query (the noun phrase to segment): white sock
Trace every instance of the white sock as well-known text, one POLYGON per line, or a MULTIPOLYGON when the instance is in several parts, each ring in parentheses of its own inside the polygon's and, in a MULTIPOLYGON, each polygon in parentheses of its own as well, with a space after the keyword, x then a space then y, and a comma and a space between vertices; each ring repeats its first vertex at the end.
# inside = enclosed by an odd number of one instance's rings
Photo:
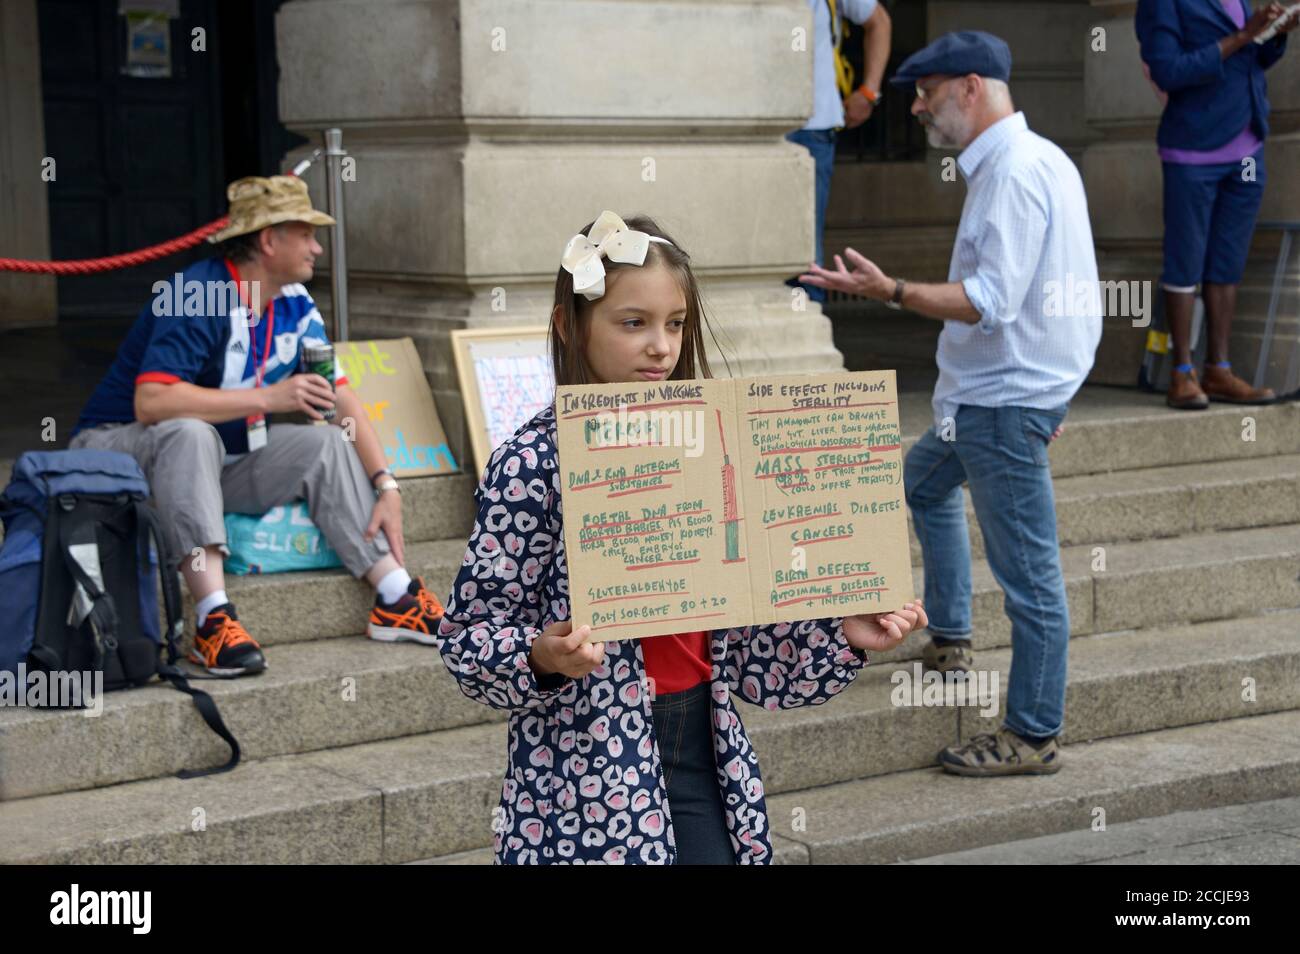
POLYGON ((228 598, 225 589, 219 589, 196 603, 196 615, 198 628, 203 626, 209 613, 216 608, 228 602, 228 598))
POLYGON ((407 593, 411 578, 409 574, 404 568, 399 566, 384 576, 377 584, 377 591, 382 601, 386 604, 391 604, 395 602, 407 593))

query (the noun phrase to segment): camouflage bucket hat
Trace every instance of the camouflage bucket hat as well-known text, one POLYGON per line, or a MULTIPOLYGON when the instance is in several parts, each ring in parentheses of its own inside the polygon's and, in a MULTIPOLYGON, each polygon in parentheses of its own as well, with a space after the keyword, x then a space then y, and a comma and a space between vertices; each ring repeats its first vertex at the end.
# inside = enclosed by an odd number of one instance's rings
POLYGON ((335 225, 333 217, 312 208, 306 182, 295 176, 278 175, 270 177, 245 177, 230 184, 227 189, 227 197, 230 205, 228 226, 208 238, 210 243, 217 243, 233 237, 257 231, 265 227, 291 221, 300 221, 319 226, 335 225))

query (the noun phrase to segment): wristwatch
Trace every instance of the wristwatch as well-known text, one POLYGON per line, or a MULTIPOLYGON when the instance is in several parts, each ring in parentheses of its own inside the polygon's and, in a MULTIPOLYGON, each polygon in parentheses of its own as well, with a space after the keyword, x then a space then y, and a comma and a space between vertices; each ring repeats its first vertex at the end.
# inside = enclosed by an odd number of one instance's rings
POLYGON ((401 491, 398 481, 389 475, 375 487, 376 495, 380 495, 384 492, 391 490, 397 491, 400 495, 401 491))
POLYGON ((898 310, 902 310, 902 302, 905 286, 905 280, 897 277, 895 288, 892 297, 884 303, 889 307, 898 310))

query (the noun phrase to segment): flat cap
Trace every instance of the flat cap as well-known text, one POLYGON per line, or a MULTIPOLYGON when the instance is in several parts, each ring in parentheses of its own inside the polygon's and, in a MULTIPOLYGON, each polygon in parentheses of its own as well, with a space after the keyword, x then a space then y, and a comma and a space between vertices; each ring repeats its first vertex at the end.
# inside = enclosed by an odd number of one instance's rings
POLYGON ((975 74, 1004 81, 1009 81, 1012 60, 1009 48, 1001 38, 983 31, 958 31, 945 34, 906 59, 888 82, 901 86, 913 84, 922 77, 938 74, 956 76, 975 74))

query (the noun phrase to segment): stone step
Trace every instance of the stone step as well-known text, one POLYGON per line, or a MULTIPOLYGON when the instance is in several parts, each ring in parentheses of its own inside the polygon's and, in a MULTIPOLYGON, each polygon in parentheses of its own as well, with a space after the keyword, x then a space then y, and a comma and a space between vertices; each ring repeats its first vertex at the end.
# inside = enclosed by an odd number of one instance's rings
MULTIPOLYGON (((1054 484, 1059 539, 1062 546, 1133 541, 1223 530, 1271 526, 1300 522, 1300 455, 1292 454, 1248 460, 1190 464, 1055 479, 1054 484)), ((984 542, 967 490, 963 487, 973 557, 985 556, 984 542)), ((920 564, 922 552, 908 516, 913 563, 920 564)))
MULTIPOLYGON (((1300 402, 1258 407, 1243 407, 1215 404, 1203 412, 1174 412, 1165 407, 1163 395, 1142 393, 1130 388, 1086 386, 1074 397, 1063 436, 1051 445, 1052 472, 1057 478, 1214 461, 1240 462, 1245 459, 1300 453, 1300 402), (1247 433, 1246 419, 1253 420, 1254 434, 1247 433)), ((466 473, 444 477, 408 478, 404 512, 411 541, 457 536, 461 527, 466 534, 473 518, 472 493, 479 475, 466 473)), ((928 380, 933 371, 900 376, 899 417, 906 450, 933 423, 928 380)), ((13 460, 0 460, 0 488, 7 484, 13 460)))
MULTIPOLYGON (((1070 567, 1086 569, 1091 561, 1091 546, 1070 547, 1089 537, 1098 542, 1132 536, 1156 536, 1167 530, 1183 534, 1241 525, 1265 526, 1292 519, 1300 504, 1296 472, 1296 453, 1256 459, 1180 465, 1104 475, 1058 478, 1058 512, 1065 549, 1074 632, 1091 632, 1092 597, 1089 582, 1070 571, 1070 567), (1088 559, 1070 559, 1072 548, 1089 554, 1088 559)), ((373 596, 368 586, 339 570, 228 578, 228 589, 249 629, 265 645, 356 634, 363 629, 373 596)), ((446 596, 459 569, 472 519, 472 503, 453 523, 461 532, 446 539, 410 543, 407 566, 424 577, 440 598, 446 596)), ((1008 625, 1001 615, 999 595, 985 566, 975 564, 975 626, 1003 639, 1008 625)), ((428 501, 461 499, 457 484, 468 484, 463 475, 410 482, 427 487, 416 493, 428 501)), ((438 528, 416 516, 407 520, 420 534, 437 532, 438 528)), ((192 634, 192 602, 186 594, 187 629, 192 634)), ((1208 543, 1212 553, 1217 543, 1186 538, 1190 548, 1208 543)), ((1107 548, 1121 555, 1131 552, 1127 544, 1107 548)), ((1281 538, 1294 538, 1294 532, 1279 527, 1281 538)), ((1061 439, 1063 443, 1077 430, 1071 424, 1061 439)), ((913 563, 919 563, 919 552, 913 538, 913 563)), ((972 545, 982 549, 982 540, 976 532, 972 545)), ((1140 558, 1132 564, 1150 569, 1140 558)), ((1213 618, 1202 613, 1184 618, 1213 618)), ((1281 407, 1255 409, 1278 412, 1281 407)), ((1299 420, 1293 430, 1300 439, 1299 420)), ((439 513, 449 508, 431 505, 439 513)))
MULTIPOLYGON (((1070 646, 1064 741, 1069 743, 1300 708, 1300 611, 1293 610, 1251 619, 1180 625, 1075 638, 1070 646), (1255 701, 1243 701, 1243 679, 1251 678, 1255 701)), ((766 791, 776 793, 928 766, 943 746, 998 727, 1004 713, 1012 651, 1003 649, 975 653, 976 670, 997 675, 997 710, 984 716, 981 702, 962 707, 894 705, 895 701, 909 702, 918 662, 875 661, 842 695, 829 704, 781 712, 741 711, 762 761, 766 791)))
MULTIPOLYGON (((1248 459, 1300 453, 1300 402, 1253 407, 1216 404, 1201 412, 1177 412, 1166 408, 1162 394, 1147 394, 1124 388, 1090 387, 1083 389, 1072 404, 1062 436, 1052 444, 1050 452, 1052 473, 1056 478, 1217 461, 1241 462, 1248 459)), ((899 398, 904 452, 924 430, 933 424, 928 395, 910 395, 899 398)))
MULTIPOLYGON (((1300 525, 1294 525, 1219 532, 1126 543, 1069 547, 1061 549, 1072 635, 1256 615, 1263 610, 1300 607, 1300 525)), ((972 644, 975 649, 1010 646, 1011 625, 1003 609, 1003 594, 985 560, 972 561, 972 644)), ((929 636, 920 630, 881 658, 895 660, 918 658, 929 636)), ((924 573, 914 565, 913 572, 917 595, 924 594, 924 573)))
MULTIPOLYGON (((375 591, 363 580, 354 579, 342 569, 228 577, 226 589, 248 631, 263 646, 356 635, 365 630, 375 591)), ((442 600, 446 597, 461 566, 469 534, 468 528, 462 536, 442 540, 408 544, 405 563, 412 575, 422 576, 430 590, 442 600)), ((194 634, 193 599, 185 592, 186 647, 194 634)))
MULTIPOLYGON (((1288 526, 1106 546, 1106 571, 1092 572, 1097 556, 1092 547, 1066 548, 1063 555, 1073 634, 1254 614, 1261 609, 1300 606, 1297 569, 1300 565, 1300 526, 1288 526)), ((253 577, 232 581, 233 596, 250 628, 267 647, 271 665, 265 677, 212 683, 215 692, 239 694, 247 687, 253 700, 227 703, 250 713, 252 754, 283 752, 274 739, 258 738, 260 718, 277 695, 259 687, 278 686, 281 678, 296 686, 297 698, 335 698, 346 675, 360 674, 380 679, 379 701, 401 696, 402 688, 384 683, 388 661, 384 650, 413 651, 421 666, 409 679, 444 679, 436 658, 423 647, 378 647, 357 636, 370 596, 364 585, 338 574, 294 574, 280 577, 253 577), (314 641, 333 636, 351 636, 331 651, 314 641), (305 648, 280 644, 312 640, 305 648)), ((115 748, 105 738, 80 751, 103 751, 97 762, 80 766, 81 754, 49 761, 50 781, 36 768, 32 783, 9 782, 6 797, 135 778, 186 767, 190 758, 206 758, 209 765, 219 760, 220 744, 200 726, 184 698, 163 686, 110 695, 105 702, 111 717, 146 726, 175 724, 147 713, 138 700, 166 699, 174 721, 183 709, 190 721, 189 735, 175 733, 172 745, 157 746, 145 768, 118 761, 115 748), (66 765, 76 766, 75 782, 67 782, 66 765)), ((1010 645, 1010 625, 1003 612, 1001 594, 986 563, 974 563, 974 648, 984 650, 1010 645)), ((20 716, 1 713, 12 733, 21 722, 29 739, 54 730, 48 714, 23 711, 20 716)), ((916 632, 901 646, 879 658, 882 663, 918 658, 928 636, 916 632)), ((441 718, 439 706, 427 698, 414 727, 388 733, 418 732, 460 722, 418 722, 419 718, 441 718)), ((480 708, 460 700, 449 681, 442 694, 465 707, 466 720, 480 708)), ((320 728, 318 746, 339 744, 334 736, 320 728)), ((368 692, 352 713, 365 712, 376 698, 368 692)), ((427 565, 432 545, 416 545, 413 549, 427 565)), ((443 584, 433 583, 441 593, 448 590, 453 569, 445 569, 443 584)), ((448 543, 439 546, 458 555, 462 545, 448 543)), ((102 723, 74 717, 88 728, 102 723)))
MULTIPOLYGON (((1141 392, 1128 384, 1136 381, 1140 350, 1145 331, 1130 329, 1137 351, 1123 349, 1123 386, 1090 384, 1082 388, 1071 402, 1064 433, 1051 447, 1052 472, 1057 478, 1144 468, 1300 453, 1300 401, 1270 406, 1238 406, 1214 403, 1206 411, 1180 412, 1167 408, 1163 394, 1141 392), (1246 431, 1245 419, 1254 421, 1254 435, 1246 431)), ((905 452, 934 421, 930 401, 934 378, 934 341, 938 331, 933 321, 871 304, 865 307, 836 305, 829 312, 835 324, 835 341, 852 368, 897 368, 899 372, 899 413, 905 452)))
MULTIPOLYGON (((381 644, 360 637, 292 644, 278 648, 266 673, 252 679, 204 681, 249 760, 357 744, 504 719, 504 714, 464 698, 433 647, 381 644)), ((188 698, 166 685, 106 695, 103 714, 93 719, 71 710, 0 708, 0 799, 14 799, 108 785, 221 764, 227 747, 204 726, 188 698)), ((800 759, 825 748, 833 725, 848 726, 848 734, 833 743, 840 752, 858 750, 867 738, 896 738, 902 726, 920 726, 922 759, 950 740, 952 728, 942 710, 923 709, 895 712, 886 703, 892 670, 909 662, 897 652, 883 655, 835 705, 776 715, 760 712, 750 719, 757 740, 772 726, 777 738, 787 740, 788 763, 801 785, 823 784, 800 759), (851 725, 866 715, 891 720, 863 737, 851 725)), ((1181 661, 1192 646, 1207 659, 1219 660, 1214 640, 1227 640, 1239 654, 1249 647, 1300 635, 1300 612, 1283 612, 1256 620, 1246 644, 1232 634, 1239 624, 1229 620, 1183 631, 1158 628, 1127 634, 1121 647, 1113 645, 1109 636, 1074 640, 1073 678, 1081 678, 1103 647, 1114 659, 1140 661, 1146 652, 1175 652, 1166 658, 1181 661)), ((893 764, 889 756, 903 751, 892 744, 889 749, 870 749, 853 770, 855 775, 904 767, 915 751, 893 764)), ((1010 652, 980 650, 979 667, 999 670, 1004 690, 1010 652)), ((1123 700, 1106 699, 1103 710, 1127 719, 1123 700)), ((1091 692, 1079 702, 1086 707, 1102 696, 1091 692)), ((787 786, 779 777, 767 780, 774 791, 787 786)), ((833 761, 822 770, 841 771, 833 761)))
POLYGON ((468 538, 476 517, 473 495, 478 483, 478 477, 467 472, 452 475, 417 478, 404 478, 400 480, 403 503, 403 539, 408 543, 441 540, 458 537, 468 538))
MULTIPOLYGON (((413 861, 479 850, 490 844, 492 816, 499 796, 506 742, 504 725, 489 723, 317 752, 251 761, 230 774, 184 781, 171 777, 0 803, 0 862, 135 862, 413 861), (208 830, 191 830, 200 808, 208 830)), ((1300 613, 1082 639, 1072 644, 1067 733, 1070 738, 1136 737, 1172 726, 1223 719, 1219 726, 1261 726, 1273 711, 1300 708, 1300 613), (1240 686, 1247 676, 1254 680, 1257 702, 1243 703, 1240 686)), ((827 705, 779 713, 740 707, 763 765, 775 829, 822 792, 870 782, 912 778, 914 791, 895 791, 892 802, 926 804, 937 773, 922 771, 941 747, 956 738, 958 714, 952 707, 895 708, 890 699, 893 666, 869 668, 842 696, 827 705)), ((1292 745, 1300 715, 1289 711, 1289 757, 1244 744, 1258 776, 1300 787, 1300 755, 1292 745)), ((1182 786, 1195 790, 1200 770, 1229 801, 1248 800, 1219 765, 1183 754, 1190 777, 1182 786)), ((1071 744, 1062 776, 1076 788, 1095 784, 1094 747, 1071 744)), ((981 654, 977 664, 1005 675, 1009 652, 981 654)), ((1021 834, 1002 832, 998 840, 1046 833, 1031 826, 1021 834)), ((943 844, 925 854, 972 846, 943 844)), ((1143 781, 1140 765, 1126 785, 1143 781)), ((1255 798, 1291 793, 1271 789, 1255 798)), ((1001 780, 995 789, 1027 780, 1001 780)))
MULTIPOLYGON (((225 722, 240 743, 244 759, 252 760, 355 744, 504 719, 506 714, 464 698, 436 648, 407 643, 393 645, 358 637, 278 646, 267 670, 259 676, 233 680, 194 681, 215 698, 225 722)), ((225 743, 207 728, 188 696, 157 682, 147 687, 105 694, 102 715, 90 718, 75 710, 0 708, 0 800, 101 786, 176 773, 183 769, 221 765, 230 753, 225 743)))
MULTIPOLYGON (((503 713, 464 699, 435 649, 409 644, 391 646, 356 637, 282 646, 264 676, 206 682, 248 760, 357 744, 504 719, 503 713)), ((106 695, 103 715, 90 719, 75 711, 0 708, 0 799, 12 799, 108 785, 220 764, 227 754, 224 744, 203 725, 189 698, 164 685, 106 695)), ((835 705, 779 714, 757 712, 748 719, 757 740, 772 731, 797 782, 768 777, 769 790, 826 783, 824 774, 852 766, 853 776, 908 767, 910 759, 925 759, 953 737, 948 713, 939 709, 894 710, 888 701, 893 670, 911 667, 895 654, 884 654, 835 705), (855 752, 873 738, 892 739, 888 747, 869 747, 858 761, 806 763, 831 744, 835 752, 855 752), (919 749, 896 746, 900 731, 919 733, 919 749), (865 736, 854 726, 866 717, 881 721, 865 736)), ((1074 640, 1071 680, 1083 680, 1098 668, 1108 677, 1107 660, 1136 668, 1149 650, 1161 663, 1159 669, 1199 658, 1215 661, 1239 658, 1249 647, 1290 646, 1288 639, 1300 640, 1300 612, 1289 611, 1254 619, 1247 637, 1234 635, 1240 623, 1227 621, 1182 628, 1157 628, 1126 634, 1120 646, 1108 635, 1074 640), (1228 656, 1214 642, 1221 640, 1233 650, 1228 656)), ((1091 690, 1077 703, 1122 720, 1131 718, 1124 701, 1091 690)), ((1011 654, 1005 649, 979 652, 978 666, 1001 672, 999 687, 1005 690, 1011 654)), ((1088 730, 1103 735, 1119 731, 1105 726, 1088 730)), ((1209 718, 1243 714, 1231 708, 1209 718)), ((976 720, 977 714, 967 709, 962 718, 976 720)), ((1280 707, 1271 696, 1265 708, 1280 707)))
MULTIPOLYGON (((1108 825, 1103 836, 1089 828, 932 856, 903 863, 912 865, 1069 864, 1145 865, 1300 864, 1300 796, 1211 808, 1204 808, 1108 825)), ((433 863, 471 864, 479 861, 467 854, 433 863)))
MULTIPOLYGON (((1074 634, 1178 621, 1221 618, 1235 613, 1254 614, 1256 608, 1283 608, 1300 605, 1300 587, 1296 579, 1300 556, 1300 524, 1226 531, 1128 543, 1066 547, 1061 551, 1074 634), (1099 562, 1104 552, 1105 570, 1092 571, 1099 562), (1161 592, 1146 594, 1145 588, 1159 585, 1161 592)), ((264 645, 354 635, 363 630, 374 595, 367 585, 338 570, 228 578, 228 591, 249 631, 264 645)), ((1002 595, 985 560, 973 562, 973 619, 977 645, 1009 645, 1010 625, 1002 610, 1002 595)), ((463 539, 412 545, 407 562, 442 600, 448 595, 464 554, 463 539)), ((915 590, 923 594, 923 572, 914 564, 915 590)), ((192 630, 192 612, 187 598, 187 629, 192 630)), ((1276 511, 1271 495, 1261 511, 1276 511)), ((904 652, 919 656, 918 646, 909 645, 904 652)))
POLYGON ((1107 825, 1183 811, 1300 795, 1300 712, 1288 712, 1132 735, 1066 747, 1062 771, 1055 775, 982 780, 947 775, 935 767, 779 795, 768 802, 777 860, 789 863, 838 864, 891 863, 1050 834, 1090 830, 1102 810, 1107 825))

